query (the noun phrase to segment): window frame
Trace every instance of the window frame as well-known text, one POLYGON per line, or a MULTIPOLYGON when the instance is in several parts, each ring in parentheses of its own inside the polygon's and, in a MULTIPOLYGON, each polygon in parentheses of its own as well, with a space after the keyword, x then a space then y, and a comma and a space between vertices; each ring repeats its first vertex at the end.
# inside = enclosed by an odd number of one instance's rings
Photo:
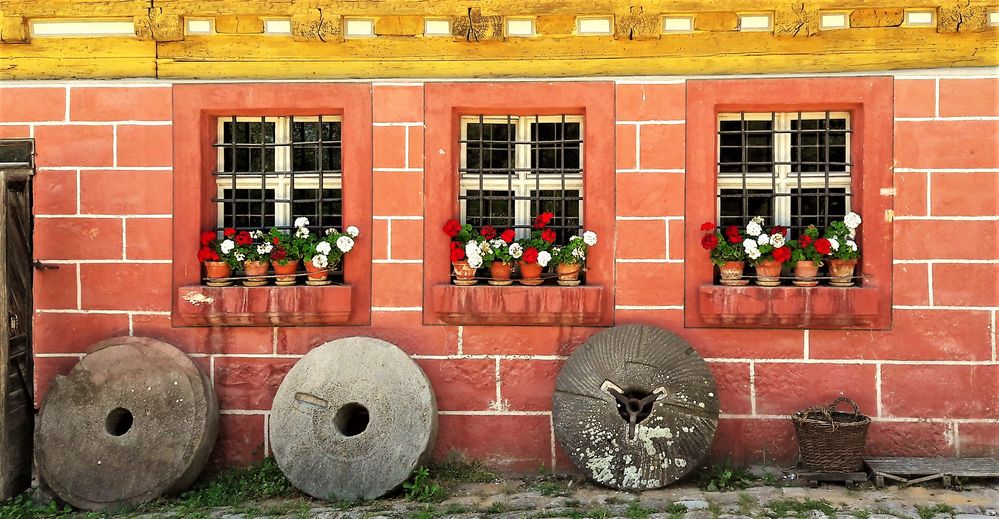
POLYGON ((172 283, 174 296, 171 317, 173 327, 209 326, 370 325, 372 254, 372 96, 370 83, 188 83, 173 86, 173 268, 172 283), (215 227, 218 215, 217 203, 212 201, 219 188, 211 172, 218 166, 218 155, 214 147, 220 127, 217 119, 225 117, 307 117, 320 115, 341 117, 342 165, 343 221, 361 228, 361 235, 344 261, 345 285, 318 287, 302 286, 246 288, 242 287, 202 287, 202 270, 196 256, 200 231, 215 227), (210 289, 216 304, 195 308, 185 296, 210 289))
POLYGON ((424 324, 465 324, 572 325, 608 326, 613 324, 614 314, 615 195, 614 184, 615 87, 612 81, 586 82, 454 82, 428 83, 425 87, 425 139, 424 288, 424 324), (456 287, 450 284, 451 266, 447 256, 448 238, 440 229, 444 222, 460 216, 459 196, 462 116, 559 116, 563 114, 583 117, 582 139, 585 144, 581 165, 583 170, 583 218, 587 229, 597 232, 600 243, 590 251, 588 259, 587 286, 499 287, 488 286, 456 287))
POLYGON ((893 79, 885 76, 858 77, 690 80, 686 84, 686 150, 684 323, 687 328, 723 327, 891 329, 892 241, 893 79), (858 235, 862 254, 858 270, 865 278, 862 286, 845 289, 830 287, 722 287, 713 285, 714 266, 700 244, 702 222, 716 220, 718 213, 718 118, 721 113, 756 112, 827 112, 850 113, 851 207, 865 218, 858 235))

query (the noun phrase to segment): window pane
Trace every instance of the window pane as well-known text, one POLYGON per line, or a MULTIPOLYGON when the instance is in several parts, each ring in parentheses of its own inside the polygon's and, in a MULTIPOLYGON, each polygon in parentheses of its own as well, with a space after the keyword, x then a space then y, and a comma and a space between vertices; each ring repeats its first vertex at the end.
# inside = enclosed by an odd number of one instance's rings
POLYGON ((825 188, 815 188, 813 189, 792 189, 791 202, 792 219, 791 224, 792 229, 797 231, 810 225, 814 225, 820 228, 828 227, 829 222, 843 218, 847 211, 847 202, 848 190, 844 188, 829 188, 828 195, 825 188))
POLYGON ((744 191, 740 189, 721 189, 719 197, 719 226, 735 225, 743 228, 750 219, 756 216, 763 216, 768 224, 772 224, 774 220, 774 196, 772 191, 766 190, 750 190, 744 191))
POLYGON ((720 120, 719 125, 719 173, 772 173, 774 169, 774 153, 773 122, 769 120, 720 120))
POLYGON ((571 236, 578 234, 581 229, 581 192, 577 190, 541 190, 531 192, 531 217, 536 216, 544 212, 552 212, 555 216, 549 225, 558 234, 557 243, 566 243, 571 236))
POLYGON ((486 225, 491 225, 501 231, 505 228, 513 228, 515 221, 514 196, 513 191, 488 190, 484 191, 474 190, 468 190, 458 198, 465 202, 465 223, 471 224, 474 228, 479 229, 486 225))
POLYGON ((222 192, 222 198, 223 220, 223 227, 233 227, 241 230, 268 229, 275 225, 274 197, 276 192, 272 189, 245 189, 239 188, 234 190, 225 188, 222 192))
POLYGON ((32 162, 33 148, 33 142, 30 140, 0 140, 0 163, 7 164, 13 164, 26 166, 30 166, 32 162))
POLYGON ((299 217, 307 217, 310 222, 310 228, 314 233, 333 227, 341 230, 342 224, 342 191, 338 189, 302 189, 296 188, 293 192, 292 213, 292 222, 299 217))
POLYGON ((294 145, 292 153, 292 169, 297 172, 316 172, 321 171, 339 174, 342 168, 341 157, 341 126, 339 121, 328 122, 310 121, 304 122, 294 121, 292 125, 292 139, 294 143, 304 143, 294 145))
POLYGON ((577 173, 580 169, 580 124, 575 122, 537 122, 531 124, 531 161, 534 172, 545 174, 577 173))
POLYGON ((234 122, 230 120, 223 123, 223 141, 221 142, 223 155, 223 171, 235 173, 260 172, 269 172, 275 170, 275 151, 273 146, 266 146, 275 144, 275 122, 234 122))
POLYGON ((847 119, 839 118, 837 119, 797 119, 791 120, 791 163, 792 172, 840 172, 847 171, 847 119))
POLYGON ((507 175, 515 166, 516 140, 516 125, 511 123, 470 122, 466 124, 467 138, 463 145, 465 149, 466 167, 464 171, 476 174, 490 174, 507 175))

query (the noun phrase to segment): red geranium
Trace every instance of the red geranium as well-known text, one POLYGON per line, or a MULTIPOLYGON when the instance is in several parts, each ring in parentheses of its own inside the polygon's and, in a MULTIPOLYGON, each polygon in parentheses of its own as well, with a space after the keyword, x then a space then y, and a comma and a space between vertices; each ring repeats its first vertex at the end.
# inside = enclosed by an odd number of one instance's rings
POLYGON ((271 254, 271 260, 278 261, 284 260, 287 256, 287 252, 284 248, 280 247, 275 247, 271 254))
POLYGON ((201 235, 200 242, 202 246, 208 246, 216 237, 216 232, 212 231, 204 231, 201 235))
POLYGON ((785 236, 786 238, 787 234, 787 228, 783 226, 776 226, 772 228, 771 229, 770 234, 772 235, 776 234, 780 234, 785 236))
POLYGON ((465 259, 465 252, 463 248, 453 246, 451 250, 450 257, 452 262, 461 261, 465 259))
POLYGON ((700 226, 700 230, 706 232, 711 231, 715 229, 715 225, 711 222, 705 222, 700 226))
POLYGON ((224 236, 229 237, 230 237, 236 234, 236 230, 233 228, 225 228, 224 231, 224 236))
POLYGON ((812 237, 807 235, 803 235, 799 240, 800 246, 801 248, 805 248, 809 246, 813 241, 812 237))
POLYGON ((829 240, 823 237, 815 240, 814 244, 815 250, 819 253, 823 255, 828 255, 831 251, 831 245, 829 240))
POLYGON ((773 259, 778 262, 785 262, 791 258, 792 253, 789 247, 784 246, 773 250, 773 259))
POLYGON ((550 212, 546 212, 538 215, 535 219, 533 225, 533 229, 541 229, 547 226, 554 217, 554 213, 550 212))
POLYGON ((454 237, 462 230, 462 226, 457 220, 451 219, 446 222, 442 230, 450 237, 454 237))
POLYGON ((504 242, 508 244, 512 243, 515 237, 515 231, 511 229, 505 229, 500 235, 500 239, 504 241, 504 242))
POLYGON ((545 229, 541 234, 541 239, 549 243, 554 243, 557 237, 556 232, 550 229, 545 229))
POLYGON ((219 261, 219 257, 217 253, 209 247, 205 246, 200 248, 197 255, 199 262, 210 261, 219 261))
POLYGON ((234 241, 239 245, 248 245, 252 243, 252 238, 248 231, 241 231, 235 236, 234 241))
POLYGON ((701 242, 702 247, 707 250, 712 250, 717 246, 719 241, 717 235, 712 233, 713 234, 705 234, 702 239, 701 242))
POLYGON ((275 237, 272 239, 272 243, 275 245, 279 245, 280 243, 280 239, 279 237, 275 237))
POLYGON ((528 247, 524 252, 521 259, 523 262, 530 263, 537 263, 539 251, 533 247, 528 247))
POLYGON ((730 235, 728 236, 729 242, 735 244, 741 243, 743 242, 743 238, 740 234, 736 234, 734 235, 730 235))
POLYGON ((494 239, 497 233, 496 229, 492 226, 487 225, 482 228, 480 233, 482 237, 486 240, 494 239))

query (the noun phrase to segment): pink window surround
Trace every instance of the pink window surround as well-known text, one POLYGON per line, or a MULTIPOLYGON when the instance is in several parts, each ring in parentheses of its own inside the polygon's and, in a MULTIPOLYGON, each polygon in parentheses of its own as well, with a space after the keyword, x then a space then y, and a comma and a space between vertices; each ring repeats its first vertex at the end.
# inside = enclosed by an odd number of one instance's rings
POLYGON ((429 324, 467 324, 487 322, 493 324, 568 325, 608 326, 613 324, 615 227, 614 222, 614 137, 615 133, 614 84, 610 82, 465 83, 429 83, 425 89, 426 129, 425 152, 425 178, 424 323, 429 324), (454 293, 463 287, 450 286, 450 264, 448 256, 448 237, 441 231, 444 222, 459 215, 458 180, 460 116, 479 115, 580 115, 584 117, 584 195, 583 211, 585 228, 595 231, 601 240, 589 253, 585 287, 474 287, 468 292, 454 293))
POLYGON ((685 326, 690 327, 746 327, 887 329, 891 327, 892 273, 892 227, 893 83, 891 77, 863 77, 706 80, 688 80, 686 98, 687 142, 686 154, 685 277, 685 326), (725 287, 712 285, 714 266, 700 243, 702 222, 716 220, 717 158, 717 117, 722 112, 793 112, 797 111, 843 111, 851 113, 852 209, 863 216, 864 222, 859 231, 859 243, 862 256, 857 270, 864 277, 861 286, 852 288, 816 287, 725 287))

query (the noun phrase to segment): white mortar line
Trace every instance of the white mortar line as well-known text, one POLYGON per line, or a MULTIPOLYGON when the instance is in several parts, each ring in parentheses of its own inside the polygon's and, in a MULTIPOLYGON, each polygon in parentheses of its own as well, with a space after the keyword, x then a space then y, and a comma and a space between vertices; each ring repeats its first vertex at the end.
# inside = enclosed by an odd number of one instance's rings
POLYGON ((88 314, 111 315, 127 315, 132 314, 136 315, 161 316, 170 316, 172 312, 166 311, 151 311, 111 310, 97 310, 65 309, 35 309, 35 313, 44 314, 88 314))
POLYGON ((263 437, 264 443, 264 456, 266 457, 270 455, 269 436, 269 412, 263 415, 264 421, 264 426, 263 437))
POLYGON ((912 305, 893 305, 893 309, 914 310, 941 310, 964 311, 970 311, 974 310, 983 311, 991 311, 996 307, 965 306, 934 306, 912 305))
POLYGON ((934 92, 935 96, 934 107, 934 113, 935 117, 940 117, 940 79, 938 76, 934 81, 934 92))
POLYGON ((372 168, 372 171, 377 173, 380 172, 403 172, 422 173, 424 168, 415 168, 405 167, 403 168, 372 168))
POLYGON ((951 422, 951 441, 954 446, 955 450, 955 455, 959 458, 961 457, 960 448, 960 443, 959 422, 951 422))
POLYGON ((632 174, 639 173, 662 174, 684 174, 687 170, 680 168, 650 169, 624 168, 626 169, 618 169, 614 171, 619 174, 632 174))
POLYGON ((405 169, 410 170, 410 163, 409 159, 410 155, 410 142, 409 129, 404 127, 404 150, 405 154, 404 159, 404 163, 405 169))
POLYGON ((86 356, 86 353, 34 353, 33 356, 37 358, 82 358, 86 356))
POLYGON ((803 333, 803 359, 809 359, 810 347, 810 339, 809 330, 805 329, 803 333))
POLYGON ((72 171, 76 170, 81 171, 173 171, 173 166, 126 166, 122 167, 110 166, 40 166, 35 169, 38 171, 72 171))
MULTIPOLYGON (((665 259, 674 259, 670 257, 670 238, 671 240, 670 226, 669 222, 664 222, 664 230, 663 228, 665 243, 665 259)), ((681 258, 677 259, 682 262, 684 260, 681 258)))
POLYGON ((501 389, 501 374, 500 359, 498 356, 495 360, 495 397, 496 405, 501 409, 503 409, 501 389))
POLYGON ((64 122, 70 122, 70 106, 71 102, 70 95, 70 87, 66 85, 65 90, 65 107, 64 122))
POLYGON ((378 260, 372 260, 372 264, 422 264, 424 260, 416 259, 382 259, 378 260))
POLYGON ((79 264, 75 264, 76 290, 76 302, 78 310, 82 310, 82 291, 81 272, 82 268, 79 264))
POLYGON ((567 359, 568 356, 548 355, 510 354, 466 354, 460 353, 452 355, 430 355, 418 354, 410 355, 411 358, 419 360, 511 360, 525 360, 548 361, 559 361, 567 359))
POLYGON ((113 150, 112 164, 113 168, 118 166, 118 128, 116 124, 112 125, 113 133, 112 152, 113 150))
POLYGON ((896 167, 892 170, 897 173, 920 172, 945 173, 988 173, 999 172, 999 168, 934 168, 930 169, 924 168, 908 168, 896 167))
POLYGON ((997 359, 997 339, 996 316, 997 312, 994 308, 991 315, 991 345, 992 361, 995 362, 999 359, 997 359))
POLYGON ((374 307, 374 306, 370 308, 372 311, 391 312, 419 311, 422 311, 422 307, 416 306, 418 307, 374 307))
POLYGON ((414 121, 410 122, 373 122, 372 125, 374 127, 404 127, 408 128, 415 127, 423 127, 425 123, 418 121, 414 121))
POLYGON ((213 388, 215 384, 215 357, 210 354, 209 359, 210 380, 213 388))
POLYGON ((999 121, 999 116, 958 116, 942 117, 938 114, 933 117, 898 117, 894 118, 894 122, 934 122, 938 121, 943 122, 952 121, 956 122, 967 121, 999 121))
POLYGON ((999 259, 895 259, 892 264, 965 264, 969 263, 984 264, 990 264, 999 263, 999 259))
POLYGON ((556 440, 555 436, 554 429, 553 417, 550 417, 549 423, 550 429, 550 439, 551 461, 551 469, 553 473, 556 468, 557 457, 556 454, 556 440))
POLYGON ((153 121, 133 120, 111 121, 82 121, 55 120, 51 121, 6 121, 0 122, 0 126, 20 126, 28 124, 40 126, 111 126, 120 125, 143 126, 171 126, 173 121, 153 121))
POLYGON ((392 239, 391 241, 392 227, 392 220, 387 220, 386 223, 387 227, 386 238, 387 247, 386 251, 386 255, 388 259, 392 259, 391 250, 391 245, 392 239))
POLYGON ((930 307, 934 306, 934 302, 933 273, 933 264, 927 264, 927 270, 928 292, 928 303, 930 307))
POLYGON ((636 169, 640 169, 641 165, 640 140, 640 136, 641 126, 635 125, 635 161, 636 169))
POLYGON ((130 313, 128 313, 128 335, 130 336, 134 336, 134 328, 133 315, 130 311, 130 313))
POLYGON ((457 332, 457 352, 460 356, 463 352, 463 326, 459 325, 457 332))
POLYGON ((684 263, 684 259, 671 259, 665 258, 647 259, 625 258, 615 259, 615 263, 648 263, 671 264, 680 264, 684 263))
POLYGON ((686 121, 682 119, 677 119, 675 120, 620 120, 616 121, 616 125, 633 125, 637 126, 654 125, 682 125, 686 123, 686 121))
MULTIPOLYGON (((999 424, 999 418, 944 418, 922 417, 901 417, 889 416, 887 417, 872 417, 872 421, 887 423, 940 423, 944 424, 955 423, 974 424, 978 423, 991 424, 999 424)), ((764 414, 754 415, 727 413, 720 413, 720 418, 725 419, 745 419, 788 420, 788 414, 764 414)))
POLYGON ((671 221, 683 221, 685 217, 681 216, 667 216, 616 216, 615 219, 619 221, 645 221, 660 220, 668 222, 671 221))
POLYGON ((37 214, 33 216, 37 219, 70 218, 117 219, 119 218, 130 219, 172 219, 172 214, 137 214, 133 215, 111 214, 37 214))
POLYGON ((655 306, 633 305, 616 305, 614 310, 682 310, 685 308, 681 305, 671 305, 655 306))
POLYGON ((82 213, 81 206, 82 202, 81 187, 81 172, 77 168, 75 178, 76 176, 76 214, 78 215, 82 213))
POLYGON ((749 376, 751 415, 755 416, 757 413, 756 392, 755 383, 755 362, 750 360, 749 365, 749 376))
POLYGON ((914 215, 908 216, 895 216, 894 221, 999 221, 999 215, 975 216, 956 216, 928 215, 924 216, 914 215))
POLYGON ((375 220, 423 220, 423 215, 411 215, 407 216, 397 215, 378 215, 371 217, 375 220))
POLYGON ((272 329, 272 354, 277 356, 278 336, 279 328, 275 326, 272 329))
POLYGON ((171 264, 173 260, 166 260, 124 259, 81 260, 48 259, 40 258, 43 262, 62 265, 65 264, 171 264))
POLYGON ((931 178, 932 172, 927 171, 926 174, 926 215, 928 216, 932 215, 932 206, 931 183, 931 178))
POLYGON ((218 412, 223 415, 264 415, 270 412, 269 411, 261 410, 229 409, 223 409, 218 412))

